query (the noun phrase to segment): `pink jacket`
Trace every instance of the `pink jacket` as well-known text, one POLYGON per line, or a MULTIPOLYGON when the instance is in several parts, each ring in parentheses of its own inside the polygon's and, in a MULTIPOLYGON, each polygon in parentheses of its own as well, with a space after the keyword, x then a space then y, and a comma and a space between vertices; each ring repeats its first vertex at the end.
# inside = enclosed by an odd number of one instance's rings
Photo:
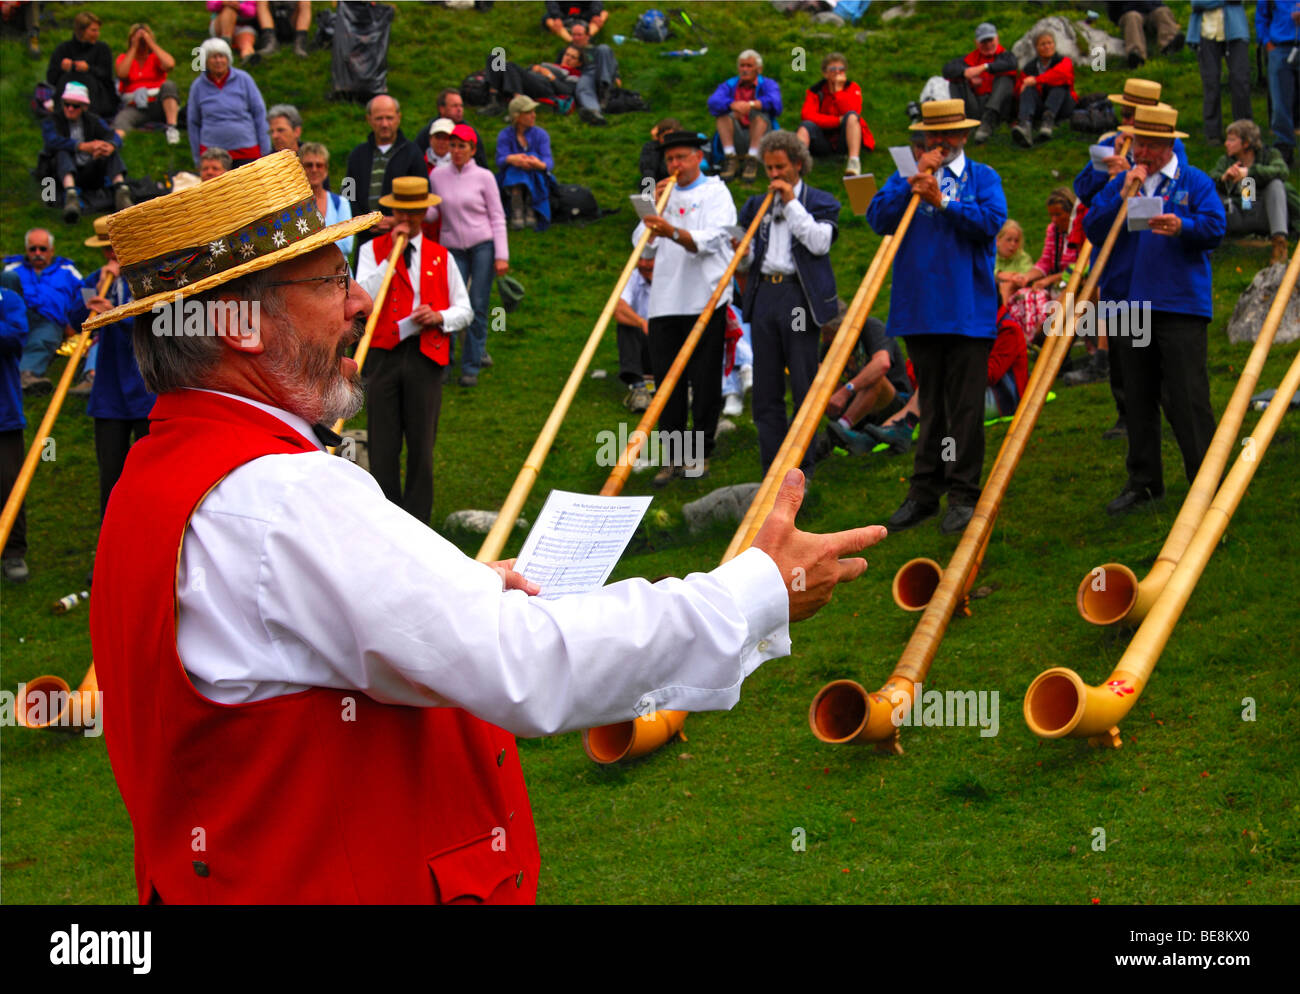
POLYGON ((451 164, 433 170, 429 175, 431 192, 443 199, 440 205, 429 209, 426 219, 432 221, 441 218, 440 242, 447 248, 463 250, 489 240, 494 243, 496 260, 509 259, 506 222, 495 175, 470 160, 461 171, 451 164))

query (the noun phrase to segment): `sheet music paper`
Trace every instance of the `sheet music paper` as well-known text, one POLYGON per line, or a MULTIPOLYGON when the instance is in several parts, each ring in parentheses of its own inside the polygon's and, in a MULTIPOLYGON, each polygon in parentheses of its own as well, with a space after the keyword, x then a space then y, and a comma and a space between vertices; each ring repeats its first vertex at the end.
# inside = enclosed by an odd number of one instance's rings
POLYGON ((1159 197, 1133 196, 1128 199, 1127 228, 1128 232, 1150 230, 1150 219, 1164 213, 1163 198, 1159 197))
POLYGON ((399 341, 403 341, 412 335, 420 334, 423 330, 410 315, 400 320, 397 326, 399 334, 399 341))
POLYGON ((909 146, 902 146, 898 147, 890 147, 889 151, 899 172, 905 179, 917 174, 918 168, 909 146))
POLYGON ((1089 147, 1089 152, 1091 160, 1092 166, 1099 171, 1107 171, 1105 160, 1111 156, 1115 155, 1116 151, 1113 147, 1100 144, 1094 144, 1089 147))
POLYGON ((604 584, 651 503, 651 496, 616 497, 594 496, 555 490, 551 492, 518 557, 515 570, 542 587, 540 597, 555 597, 591 591, 604 584))

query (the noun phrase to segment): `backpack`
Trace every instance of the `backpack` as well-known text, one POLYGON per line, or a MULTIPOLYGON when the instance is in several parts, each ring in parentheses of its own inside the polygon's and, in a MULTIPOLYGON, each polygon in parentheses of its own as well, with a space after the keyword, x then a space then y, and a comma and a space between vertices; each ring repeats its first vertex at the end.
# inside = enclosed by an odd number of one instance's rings
POLYGON ((638 19, 634 28, 634 37, 644 42, 655 43, 666 41, 670 34, 670 30, 667 19, 661 10, 651 9, 644 12, 638 19))
POLYGON ((1092 134, 1101 134, 1114 129, 1117 124, 1112 104, 1106 94, 1098 92, 1081 96, 1070 120, 1072 130, 1092 134))
POLYGON ((604 112, 608 114, 615 114, 650 110, 649 106, 638 92, 625 89, 621 87, 612 87, 608 94, 604 108, 604 112))
POLYGON ((486 106, 490 102, 491 92, 485 73, 481 70, 466 76, 459 87, 461 96, 464 104, 476 107, 486 106))
POLYGON ((580 219, 595 219, 600 217, 600 211, 593 193, 589 188, 576 184, 556 183, 551 192, 551 206, 553 219, 557 222, 573 221, 580 219))

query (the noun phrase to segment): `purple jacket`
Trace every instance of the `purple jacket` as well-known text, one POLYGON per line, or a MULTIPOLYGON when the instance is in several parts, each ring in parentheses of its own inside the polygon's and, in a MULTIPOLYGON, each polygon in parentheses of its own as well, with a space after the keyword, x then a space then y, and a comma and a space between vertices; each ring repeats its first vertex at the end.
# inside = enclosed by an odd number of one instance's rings
POLYGON ((231 68, 224 86, 218 87, 205 72, 195 79, 189 91, 187 110, 187 125, 193 161, 198 165, 201 145, 229 150, 258 146, 262 155, 269 155, 271 148, 264 100, 251 76, 240 69, 231 68))
MULTIPOLYGON (((760 103, 763 111, 767 113, 774 126, 783 108, 780 88, 776 81, 760 74, 756 80, 756 98, 760 103)), ((719 85, 707 102, 707 109, 714 118, 729 114, 730 104, 734 101, 736 89, 739 83, 739 76, 734 76, 719 85)))
POLYGON ((528 149, 524 148, 519 144, 514 126, 510 125, 501 131, 498 136, 496 150, 496 163, 499 174, 506 168, 506 157, 515 154, 531 154, 545 163, 548 171, 554 172, 554 161, 551 151, 549 134, 542 128, 534 126, 526 130, 525 135, 528 142, 528 149))

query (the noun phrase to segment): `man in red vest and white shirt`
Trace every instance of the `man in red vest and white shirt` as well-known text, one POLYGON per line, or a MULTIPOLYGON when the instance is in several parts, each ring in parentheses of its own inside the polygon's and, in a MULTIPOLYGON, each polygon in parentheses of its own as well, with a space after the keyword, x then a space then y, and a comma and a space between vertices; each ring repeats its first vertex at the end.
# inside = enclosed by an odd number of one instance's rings
POLYGON ((392 192, 378 203, 393 210, 394 227, 360 247, 356 280, 375 299, 381 286, 396 233, 401 232, 409 239, 388 288, 366 360, 365 374, 370 470, 388 499, 428 525, 433 505, 433 455, 444 380, 454 333, 470 325, 474 314, 462 276, 446 249, 421 233, 426 210, 442 201, 430 192, 427 177, 395 177, 392 192), (405 488, 401 483, 400 458, 404 435, 408 449, 405 488))
POLYGON ((112 215, 108 232, 135 300, 86 322, 87 329, 138 315, 133 334, 142 376, 157 396, 149 434, 134 446, 110 498, 98 549, 90 624, 108 754, 133 827, 138 900, 157 903, 338 903, 533 902, 541 862, 514 736, 548 734, 632 719, 649 698, 657 709, 704 710, 734 707, 742 681, 764 661, 790 653, 789 622, 809 617, 828 602, 835 586, 864 572, 864 559, 839 559, 884 538, 879 526, 817 536, 795 529, 803 476, 792 470, 751 548, 713 571, 654 583, 632 578, 580 595, 546 599, 507 563, 480 564, 385 499, 374 479, 351 462, 324 452, 322 424, 357 413, 363 396, 347 347, 359 338, 372 303, 333 242, 375 224, 377 212, 326 227, 295 155, 282 150, 212 181, 112 215), (180 298, 199 307, 206 334, 161 335, 150 312, 180 298))

